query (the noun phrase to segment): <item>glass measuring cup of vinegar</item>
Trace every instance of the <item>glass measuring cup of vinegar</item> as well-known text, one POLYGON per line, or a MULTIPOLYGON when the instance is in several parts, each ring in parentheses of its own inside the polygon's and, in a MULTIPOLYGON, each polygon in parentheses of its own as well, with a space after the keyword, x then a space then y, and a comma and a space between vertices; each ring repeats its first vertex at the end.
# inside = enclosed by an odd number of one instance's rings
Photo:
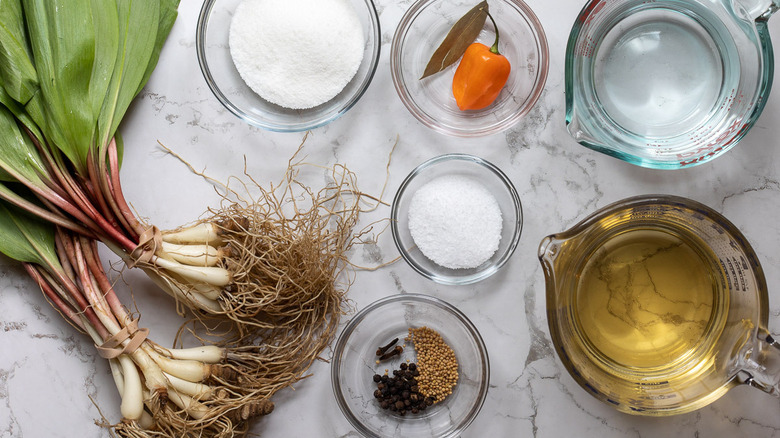
POLYGON ((590 0, 583 9, 572 28, 566 51, 566 122, 569 131, 578 142, 593 149, 644 167, 673 169, 693 166, 711 160, 732 147, 745 135, 761 113, 771 89, 774 61, 767 20, 780 6, 780 0, 590 0))
POLYGON ((767 331, 768 305, 765 277, 755 253, 738 229, 720 214, 697 202, 681 197, 660 195, 629 198, 603 208, 569 230, 546 237, 540 245, 539 254, 546 280, 548 323, 556 350, 564 365, 577 382, 594 396, 624 412, 660 416, 689 412, 711 403, 736 384, 748 384, 775 395, 780 394, 780 347, 767 331))

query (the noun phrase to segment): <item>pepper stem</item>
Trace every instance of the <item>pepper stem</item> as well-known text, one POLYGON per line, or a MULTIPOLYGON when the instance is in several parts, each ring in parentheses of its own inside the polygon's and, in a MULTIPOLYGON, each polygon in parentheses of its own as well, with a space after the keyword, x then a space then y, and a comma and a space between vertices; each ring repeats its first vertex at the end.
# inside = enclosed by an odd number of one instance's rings
POLYGON ((500 54, 498 49, 499 37, 499 32, 498 27, 495 21, 492 16, 489 12, 486 12, 488 17, 490 19, 493 24, 495 31, 495 39, 494 44, 490 47, 489 51, 495 54, 500 54))

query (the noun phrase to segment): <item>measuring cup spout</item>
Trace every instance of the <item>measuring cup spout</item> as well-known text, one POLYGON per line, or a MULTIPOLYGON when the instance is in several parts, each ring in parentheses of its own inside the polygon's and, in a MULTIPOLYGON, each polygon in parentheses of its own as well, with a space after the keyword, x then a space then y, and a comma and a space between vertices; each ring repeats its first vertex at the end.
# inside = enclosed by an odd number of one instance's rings
POLYGON ((739 10, 738 6, 742 6, 750 19, 757 21, 762 21, 766 20, 774 13, 780 10, 780 0, 731 0, 735 3, 735 10, 739 10))
POLYGON ((739 364, 741 371, 737 376, 741 382, 757 388, 777 397, 780 397, 780 344, 769 333, 759 334, 758 339, 743 352, 741 360, 739 364))
POLYGON ((551 291, 557 291, 556 264, 557 266, 556 260, 560 254, 561 246, 564 241, 557 238, 557 235, 551 235, 544 238, 541 242, 538 251, 538 256, 542 266, 545 278, 546 286, 548 293, 548 298, 551 291))
POLYGON ((557 239, 555 235, 551 235, 544 238, 541 242, 538 251, 538 256, 540 260, 544 264, 547 262, 549 265, 553 262, 557 255, 560 248, 560 240, 557 239))
POLYGON ((581 108, 577 108, 576 104, 571 96, 567 96, 567 112, 566 119, 568 131, 577 142, 589 144, 596 144, 597 142, 590 133, 586 124, 582 123, 581 116, 579 112, 581 108))

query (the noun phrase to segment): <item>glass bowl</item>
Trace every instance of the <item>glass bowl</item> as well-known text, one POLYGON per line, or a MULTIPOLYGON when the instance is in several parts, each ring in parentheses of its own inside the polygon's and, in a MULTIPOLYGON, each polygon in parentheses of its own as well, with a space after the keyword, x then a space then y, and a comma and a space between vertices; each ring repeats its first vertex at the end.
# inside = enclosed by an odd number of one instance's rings
POLYGON ((419 294, 401 294, 388 297, 375 302, 361 311, 347 324, 336 343, 331 369, 332 384, 337 403, 347 419, 359 433, 367 437, 400 436, 407 438, 424 437, 455 437, 460 435, 479 413, 487 394, 489 383, 489 361, 486 347, 476 328, 466 316, 453 306, 439 299, 419 294), (403 344, 409 328, 417 328, 426 326, 440 333, 446 343, 454 350, 458 363, 459 379, 451 394, 442 401, 417 414, 398 415, 393 412, 381 409, 373 396, 376 386, 372 379, 374 374, 384 374, 385 370, 399 369, 400 362, 415 358, 411 342, 407 343, 401 356, 376 364, 376 349, 399 337, 398 345, 403 344))
POLYGON ((245 84, 235 67, 231 57, 228 42, 229 29, 234 10, 243 0, 206 0, 203 4, 197 24, 196 45, 199 64, 204 77, 209 87, 219 101, 231 112, 249 124, 266 130, 282 132, 294 132, 307 130, 322 126, 336 119, 354 106, 367 89, 375 73, 379 59, 381 40, 380 27, 377 12, 372 0, 349 0, 362 24, 365 38, 364 56, 356 74, 343 90, 331 100, 313 108, 303 110, 286 108, 270 103, 259 96, 245 84))
MULTIPOLYGON (((499 50, 510 62, 512 69, 507 83, 494 103, 481 110, 462 111, 457 107, 452 90, 452 81, 458 62, 438 73, 423 80, 419 79, 432 54, 442 41, 454 23, 477 3, 473 0, 420 0, 413 4, 401 19, 392 41, 390 58, 393 83, 403 103, 412 114, 425 125, 441 133, 457 136, 472 137, 497 133, 511 126, 528 113, 541 95, 548 73, 548 46, 542 25, 529 7, 520 0, 491 0, 489 4, 491 14, 496 21, 500 32, 499 50)), ((489 19, 476 41, 491 46, 495 37, 495 29, 489 19)))
POLYGON ((511 181, 501 170, 491 163, 481 158, 465 154, 447 154, 426 161, 413 170, 401 184, 394 198, 391 208, 391 229, 394 241, 403 258, 414 270, 437 283, 455 285, 471 284, 487 278, 499 270, 510 258, 518 244, 522 229, 523 217, 520 199, 511 181), (410 204, 415 192, 430 181, 445 175, 457 175, 464 176, 483 185, 495 198, 501 211, 503 225, 498 249, 489 259, 476 268, 464 269, 453 269, 442 267, 426 257, 415 244, 408 226, 408 213, 410 204))

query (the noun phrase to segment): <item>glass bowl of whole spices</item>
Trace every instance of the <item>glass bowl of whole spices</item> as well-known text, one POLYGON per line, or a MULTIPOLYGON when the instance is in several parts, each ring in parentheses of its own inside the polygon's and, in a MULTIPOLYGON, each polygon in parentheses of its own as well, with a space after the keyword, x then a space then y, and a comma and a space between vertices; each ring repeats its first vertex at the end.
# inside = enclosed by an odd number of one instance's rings
POLYGON ((453 306, 439 299, 421 294, 400 294, 379 300, 371 304, 355 315, 346 326, 336 343, 331 368, 332 385, 337 403, 347 419, 359 433, 367 437, 402 436, 406 438, 423 437, 457 437, 464 431, 479 413, 487 393, 489 382, 489 362, 486 347, 477 329, 465 315, 453 306))
POLYGON ((196 34, 196 46, 199 64, 207 85, 225 108, 249 124, 266 130, 282 132, 304 131, 325 125, 344 114, 358 102, 370 84, 378 64, 381 41, 380 25, 373 0, 204 0, 198 20, 196 34))

